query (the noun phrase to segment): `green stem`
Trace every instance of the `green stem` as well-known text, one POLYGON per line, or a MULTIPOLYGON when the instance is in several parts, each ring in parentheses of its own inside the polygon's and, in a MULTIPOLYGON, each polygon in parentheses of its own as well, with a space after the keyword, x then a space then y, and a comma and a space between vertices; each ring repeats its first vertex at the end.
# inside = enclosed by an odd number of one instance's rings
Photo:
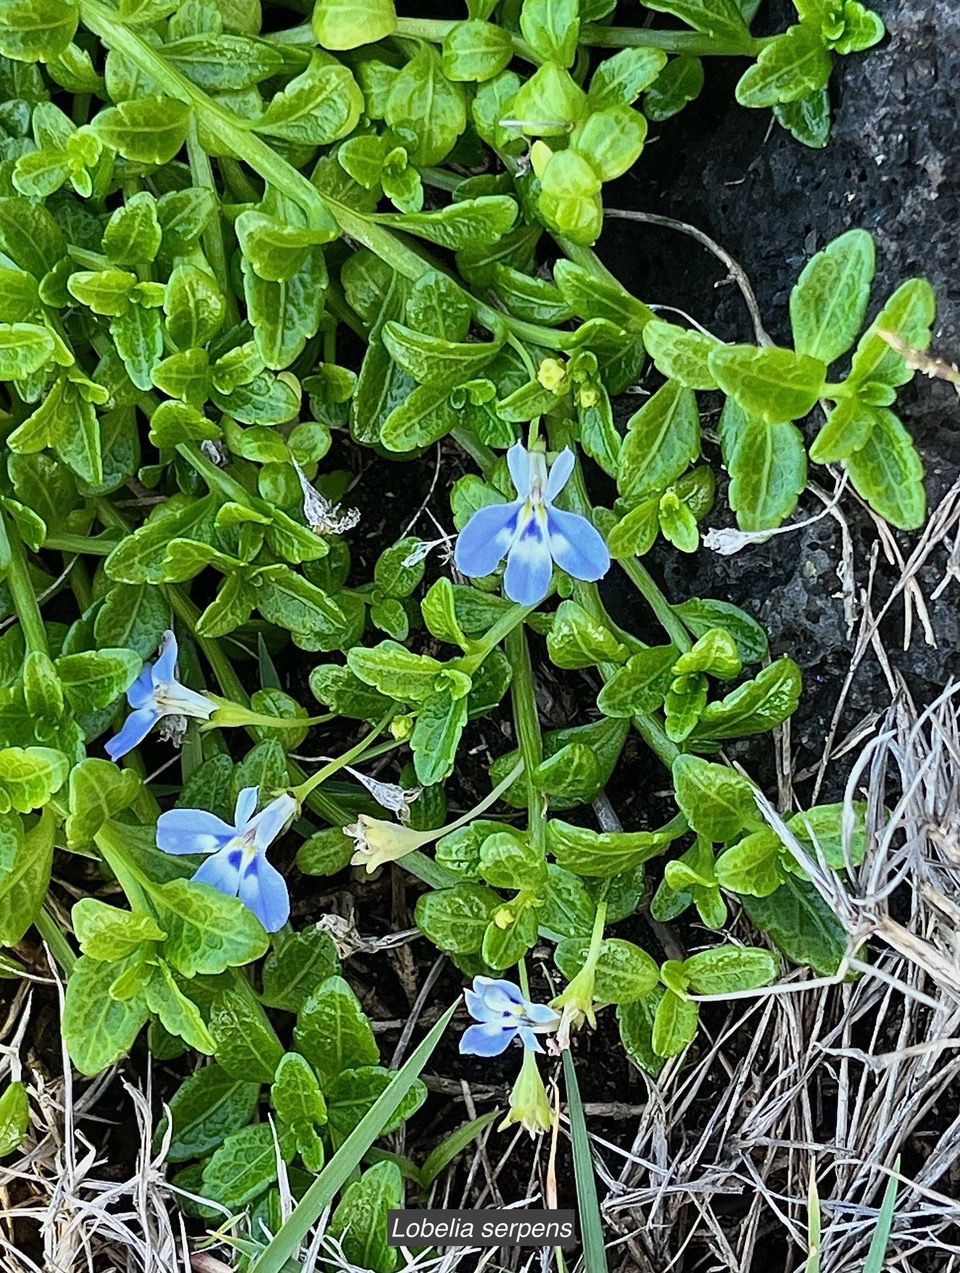
POLYGON ((48 536, 44 542, 44 548, 72 554, 108 556, 120 541, 113 537, 93 536, 89 537, 64 532, 48 536))
POLYGON ((217 213, 203 232, 203 243, 206 255, 218 283, 227 307, 225 327, 231 327, 239 320, 236 300, 229 278, 225 245, 220 210, 220 199, 208 154, 199 143, 197 121, 193 116, 188 129, 187 148, 192 180, 195 186, 209 190, 217 201, 217 213))
POLYGON ((460 661, 459 667, 470 676, 475 672, 494 648, 521 626, 526 619, 536 608, 514 604, 487 632, 473 650, 460 661))
POLYGON ((130 854, 122 837, 115 829, 116 824, 107 821, 93 839, 103 859, 113 872, 127 897, 132 910, 147 914, 151 913, 147 895, 152 883, 141 870, 130 854))
POLYGON ((320 784, 348 765, 363 757, 373 743, 399 709, 395 707, 387 712, 360 741, 338 758, 331 761, 294 790, 293 793, 302 804, 320 784))
POLYGON ((644 565, 637 558, 633 557, 619 562, 624 572, 644 597, 673 643, 683 653, 692 648, 693 642, 685 627, 677 617, 666 598, 644 565))
POLYGON ((56 921, 44 906, 35 919, 34 924, 51 953, 65 974, 69 976, 76 962, 77 958, 56 921))
MULTIPOLYGON (((452 29, 460 24, 458 21, 412 18, 399 17, 397 21, 396 36, 411 37, 435 43, 442 43, 452 29)), ((513 48, 515 55, 535 65, 539 65, 541 61, 522 37, 511 33, 513 48)))
POLYGON ((9 564, 7 581, 13 600, 13 607, 24 635, 25 645, 28 652, 48 653, 47 639, 42 617, 30 574, 24 547, 15 526, 6 521, 6 535, 9 545, 9 564))
POLYGON ((592 47, 620 49, 634 47, 659 49, 669 53, 686 54, 692 56, 755 56, 763 46, 763 42, 749 35, 743 40, 728 40, 695 32, 660 30, 647 27, 619 27, 585 24, 580 31, 580 44, 592 47))
POLYGON ((527 797, 529 832, 533 846, 544 855, 546 850, 546 829, 543 793, 537 785, 536 775, 543 758, 543 747, 536 701, 532 667, 526 633, 522 627, 516 627, 506 638, 506 652, 512 668, 511 691, 515 726, 520 754, 523 760, 527 797))

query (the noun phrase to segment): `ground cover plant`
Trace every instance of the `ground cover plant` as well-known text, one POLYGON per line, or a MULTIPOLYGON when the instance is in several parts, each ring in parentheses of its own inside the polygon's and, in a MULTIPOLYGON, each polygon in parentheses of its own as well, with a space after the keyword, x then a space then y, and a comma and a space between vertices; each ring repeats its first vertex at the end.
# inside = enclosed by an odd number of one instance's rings
MULTIPOLYGON (((621 25, 611 3, 476 3, 457 16, 397 16, 390 0, 269 9, 243 0, 2 0, 3 151, 0 160, 0 354, 6 450, 0 495, 0 802, 0 931, 9 978, 31 977, 19 947, 34 928, 64 985, 62 1037, 71 1065, 91 1079, 133 1054, 179 1073, 155 1140, 194 1234, 218 1227, 240 1267, 266 1273, 293 1259, 318 1222, 347 1265, 390 1273, 400 1257, 385 1245, 385 1210, 426 1195, 448 1165, 494 1125, 552 1139, 569 1118, 587 1268, 605 1261, 575 1059, 599 1019, 614 1021, 617 1045, 652 1083, 697 1037, 702 1003, 733 1002, 804 967, 828 981, 864 964, 845 900, 887 825, 882 797, 774 809, 731 747, 784 726, 803 694, 800 666, 787 654, 771 660, 764 630, 747 611, 707 595, 669 599, 644 561, 657 545, 677 554, 732 550, 779 530, 822 465, 895 529, 918 530, 926 519, 922 463, 895 406, 917 370, 954 374, 928 357, 935 293, 921 276, 874 296, 875 246, 867 230, 850 228, 807 261, 789 295, 790 346, 772 344, 755 312, 756 343, 737 343, 629 293, 592 250, 603 226, 602 186, 643 165, 647 130, 696 98, 709 57, 743 59, 735 96, 811 147, 828 143, 830 68, 882 39, 882 21, 856 1, 798 0, 791 26, 758 38, 750 1, 656 0, 621 25), (409 877, 416 930, 442 954, 390 1059, 350 976, 359 935, 312 901, 351 868, 362 908, 367 876, 409 877), (430 1111, 423 1069, 451 1026, 460 988, 459 1054, 494 1059, 511 1088, 505 1111, 438 1128, 428 1155, 405 1153, 405 1125, 430 1111), (671 797, 624 829, 603 794, 636 764, 657 768, 671 797), (411 483, 404 521, 377 520, 377 497, 411 483), (669 925, 685 916, 701 926, 697 953, 672 949, 669 925), (561 720, 544 704, 547 679, 573 688, 561 720), (545 1086, 546 1061, 562 1050, 565 1092, 545 1086), (633 591, 613 618, 609 585, 619 575, 633 591), (639 410, 614 408, 643 377, 639 410)), ((1 1098, 6 1152, 19 1149, 31 1116, 25 1085, 13 1074, 1 1098)))

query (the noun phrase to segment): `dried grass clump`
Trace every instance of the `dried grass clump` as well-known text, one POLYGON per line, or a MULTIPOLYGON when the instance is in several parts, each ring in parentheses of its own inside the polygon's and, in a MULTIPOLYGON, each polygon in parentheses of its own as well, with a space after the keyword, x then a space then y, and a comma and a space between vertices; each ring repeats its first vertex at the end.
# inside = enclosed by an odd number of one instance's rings
POLYGON ((859 977, 846 985, 795 972, 783 985, 736 1000, 711 1045, 695 1065, 673 1063, 649 1090, 649 1103, 617 1167, 609 1144, 598 1158, 610 1188, 605 1207, 630 1263, 647 1273, 665 1273, 669 1268, 730 1270, 802 1267, 806 1248, 807 1188, 813 1170, 823 1209, 822 1266, 826 1273, 860 1270, 867 1253, 885 1184, 901 1156, 896 1213, 889 1248, 890 1267, 920 1273, 960 1270, 957 1185, 960 1180, 960 904, 960 686, 952 686, 920 714, 902 689, 880 732, 861 754, 848 783, 847 800, 868 798, 868 848, 861 867, 851 867, 849 888, 821 861, 812 860, 768 804, 763 809, 849 932, 848 965, 859 977))

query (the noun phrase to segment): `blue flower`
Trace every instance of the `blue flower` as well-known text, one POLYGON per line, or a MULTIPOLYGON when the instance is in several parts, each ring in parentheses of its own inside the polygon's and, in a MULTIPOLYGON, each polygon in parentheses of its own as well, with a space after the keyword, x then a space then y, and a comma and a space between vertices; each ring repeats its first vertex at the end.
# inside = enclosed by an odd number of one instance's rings
POLYGON ((208 719, 218 706, 209 697, 183 686, 177 679, 178 648, 174 633, 169 630, 163 634, 158 660, 154 663, 145 665, 137 679, 126 693, 132 711, 118 734, 106 743, 105 749, 112 760, 116 761, 140 744, 152 727, 162 719, 169 718, 168 733, 174 737, 183 732, 186 717, 208 719))
POLYGON ((554 1030, 560 1019, 558 1014, 550 1007, 529 1002, 515 984, 508 981, 476 976, 471 989, 464 991, 468 1010, 479 1024, 468 1027, 461 1038, 459 1048, 461 1054, 484 1056, 499 1056, 518 1035, 526 1049, 543 1052, 535 1033, 554 1030))
POLYGON ((488 576, 506 555, 507 561, 503 587, 510 600, 529 607, 538 604, 548 594, 554 562, 574 578, 593 582, 604 576, 610 565, 610 555, 601 535, 584 516, 555 508, 553 503, 571 476, 576 458, 568 447, 557 457, 548 474, 545 455, 539 450, 528 451, 519 441, 507 451, 507 463, 519 498, 509 503, 490 505, 477 510, 459 535, 455 550, 455 565, 465 576, 488 576))
POLYGON ((240 899, 270 933, 277 931, 287 922, 290 909, 289 895, 283 876, 266 859, 266 851, 295 815, 298 807, 296 799, 289 793, 281 794, 257 814, 258 787, 248 787, 241 791, 237 800, 233 827, 206 810, 183 808, 162 813, 158 819, 156 841, 162 851, 173 854, 211 854, 191 878, 240 899))

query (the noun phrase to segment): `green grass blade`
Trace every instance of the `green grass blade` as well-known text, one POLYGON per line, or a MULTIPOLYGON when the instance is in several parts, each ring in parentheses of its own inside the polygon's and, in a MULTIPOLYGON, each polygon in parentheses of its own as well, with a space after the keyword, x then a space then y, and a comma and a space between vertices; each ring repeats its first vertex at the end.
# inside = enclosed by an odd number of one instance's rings
POLYGON ((603 1236, 603 1229, 590 1146, 576 1074, 575 1064, 568 1048, 563 1053, 563 1064, 570 1124, 579 1219, 583 1249, 584 1273, 607 1273, 608 1268, 603 1236))
POLYGON ((816 1178, 816 1170, 815 1161, 811 1160, 808 1194, 808 1257, 804 1273, 820 1273, 821 1263, 820 1255, 821 1247, 821 1213, 816 1178))
POLYGON ((457 1005, 453 1004, 435 1025, 398 1072, 394 1079, 344 1142, 310 1187, 289 1217, 252 1266, 249 1273, 280 1273, 287 1260, 295 1255, 311 1227, 348 1179, 417 1078, 433 1052, 451 1019, 457 1005))
POLYGON ((898 1156, 893 1167, 893 1171, 887 1183, 878 1217, 877 1224, 863 1269, 863 1273, 882 1273, 886 1251, 893 1222, 898 1182, 897 1178, 900 1168, 900 1157, 898 1156))
POLYGON ((419 1173, 422 1190, 426 1193, 432 1183, 448 1164, 488 1126, 500 1113, 500 1109, 494 1109, 460 1126, 442 1141, 430 1154, 424 1163, 419 1173))

